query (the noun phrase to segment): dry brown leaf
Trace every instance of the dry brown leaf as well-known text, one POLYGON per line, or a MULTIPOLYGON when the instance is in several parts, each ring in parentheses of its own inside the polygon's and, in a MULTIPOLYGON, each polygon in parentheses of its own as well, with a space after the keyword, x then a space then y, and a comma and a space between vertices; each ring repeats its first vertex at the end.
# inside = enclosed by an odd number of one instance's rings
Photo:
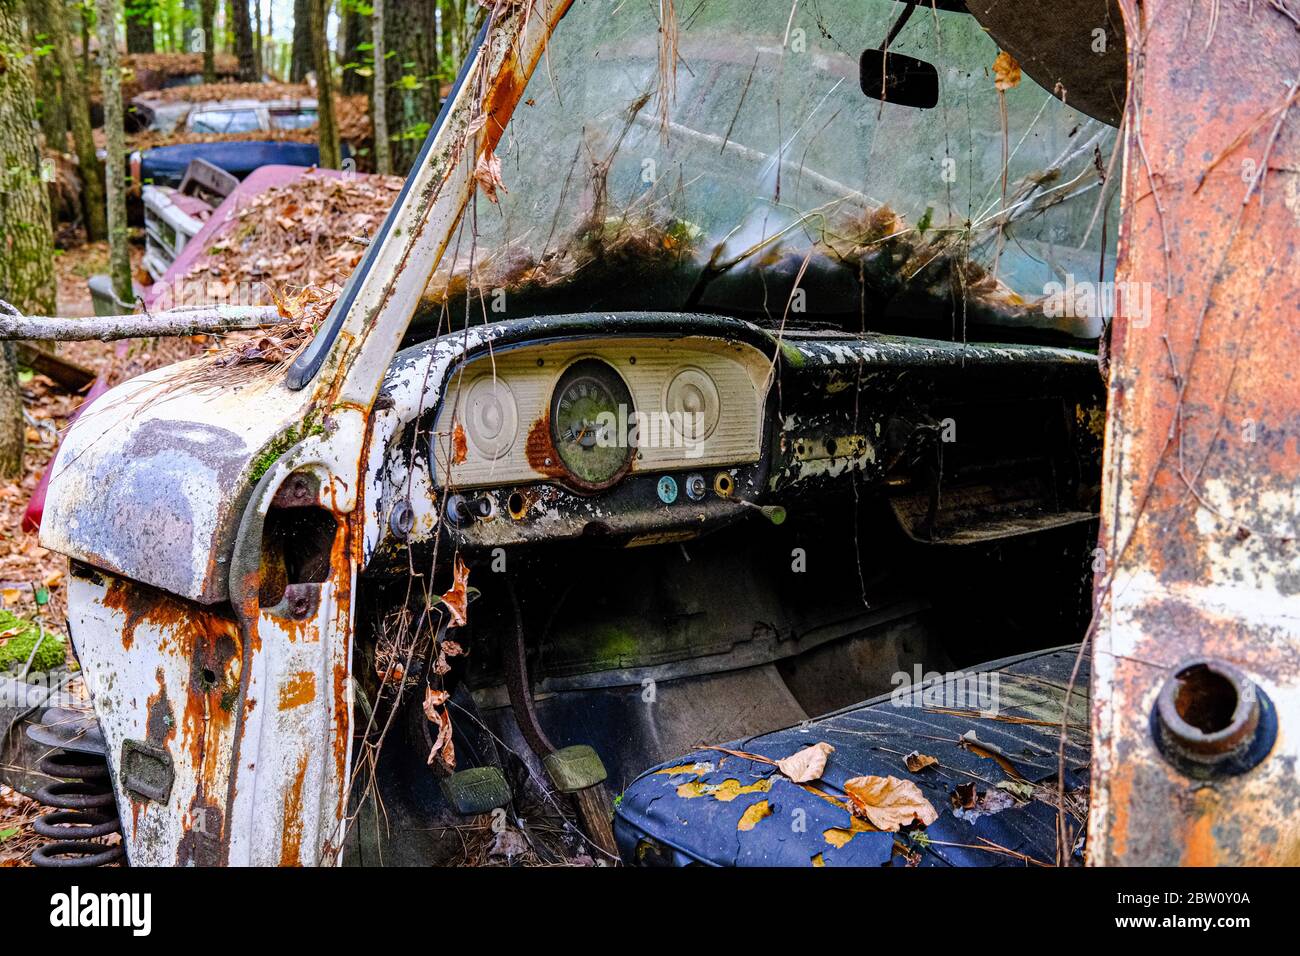
POLYGON ((501 178, 501 162, 494 152, 489 151, 480 156, 474 170, 474 179, 480 186, 485 196, 493 203, 498 203, 497 189, 504 193, 508 193, 501 178))
POLYGON ((977 805, 978 797, 976 786, 974 782, 967 782, 956 786, 950 797, 950 801, 955 809, 972 809, 977 805))
POLYGON ((423 703, 423 709, 426 716, 432 722, 439 723, 438 709, 444 706, 450 695, 446 690, 437 690, 426 687, 425 697, 423 703))
POLYGON ((882 777, 868 775, 845 781, 844 790, 849 797, 853 814, 865 819, 880 830, 894 832, 915 821, 928 826, 938 818, 938 814, 915 783, 890 776, 882 777))
POLYGON ((441 596, 451 615, 450 626, 454 627, 463 626, 467 620, 467 583, 469 570, 457 552, 454 562, 452 588, 441 596))
POLYGON ((806 783, 820 778, 823 772, 829 755, 834 752, 834 747, 823 741, 801 749, 787 758, 775 761, 778 769, 794 783, 806 783))
POLYGON ((915 773, 927 767, 937 765, 939 761, 935 757, 921 753, 915 750, 904 757, 904 761, 907 771, 915 773))
MULTIPOLYGON (((455 769, 455 755, 452 737, 452 724, 450 716, 445 707, 431 711, 426 710, 426 714, 430 714, 430 720, 438 726, 438 733, 427 759, 427 765, 432 766, 436 764, 443 770, 449 773, 455 769)), ((429 700, 426 696, 426 705, 429 700)))
POLYGON ((464 655, 464 650, 461 645, 454 641, 444 640, 439 645, 433 666, 434 672, 437 676, 442 676, 450 672, 451 667, 447 658, 464 655))
POLYGON ((1007 51, 1000 51, 993 64, 993 70, 995 81, 995 89, 1001 92, 1014 88, 1021 82, 1021 70, 1017 61, 1007 51))

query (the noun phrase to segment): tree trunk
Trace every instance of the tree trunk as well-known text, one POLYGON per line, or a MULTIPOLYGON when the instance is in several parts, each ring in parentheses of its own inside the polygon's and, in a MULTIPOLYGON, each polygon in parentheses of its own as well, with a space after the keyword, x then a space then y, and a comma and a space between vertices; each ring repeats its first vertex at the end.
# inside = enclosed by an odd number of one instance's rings
POLYGON ((73 55, 66 20, 62 17, 53 17, 52 22, 53 33, 52 42, 54 55, 63 79, 66 106, 73 134, 74 144, 83 185, 82 195, 84 220, 88 241, 98 241, 107 238, 103 168, 97 158, 93 137, 88 98, 73 55))
POLYGON ((109 249, 109 269, 115 295, 122 301, 131 303, 135 299, 131 281, 128 245, 128 229, 125 200, 126 158, 120 78, 120 64, 116 38, 116 9, 118 0, 97 0, 97 22, 100 62, 102 74, 101 84, 105 119, 107 218, 109 249))
POLYGON ((320 165, 325 168, 340 169, 341 165, 340 145, 334 112, 333 93, 333 82, 326 24, 326 9, 328 0, 311 0, 309 13, 317 84, 317 104, 320 151, 320 165))
POLYGON ((154 0, 126 0, 125 16, 126 26, 127 53, 155 53, 154 26, 154 0))
POLYGON ((79 11, 79 22, 82 42, 81 47, 82 76, 88 79, 91 74, 90 44, 92 11, 91 6, 93 0, 77 0, 79 11))
POLYGON ((236 52, 239 62, 239 80, 246 82, 256 82, 258 78, 255 49, 251 27, 248 0, 234 0, 231 5, 232 23, 236 52))
POLYGON ((294 25, 290 81, 294 83, 302 83, 314 68, 314 60, 311 30, 311 15, 310 10, 313 0, 294 0, 294 25))
POLYGON ((387 117, 387 100, 385 29, 385 0, 372 0, 372 38, 374 63, 378 64, 374 74, 372 88, 372 117, 376 172, 387 175, 393 171, 387 117))
POLYGON ((255 65, 258 82, 265 73, 264 50, 264 41, 262 11, 262 0, 255 0, 253 11, 254 19, 254 43, 255 65))
POLYGON ((350 68, 344 68, 341 83, 341 91, 345 96, 366 93, 369 85, 365 76, 356 69, 361 66, 365 55, 359 48, 367 37, 368 25, 366 17, 357 7, 354 0, 340 0, 341 31, 342 43, 339 50, 339 61, 343 64, 355 64, 350 68))
POLYGON ((217 41, 215 28, 216 8, 216 0, 201 0, 201 24, 203 47, 203 74, 205 83, 216 83, 215 56, 217 41))
POLYGON ((438 61, 436 45, 436 6, 426 0, 389 0, 386 4, 386 35, 390 56, 386 61, 386 76, 389 95, 386 99, 388 129, 392 144, 391 148, 393 172, 404 175, 409 171, 438 112, 438 61))
MULTIPOLYGON (((42 179, 34 109, 36 98, 30 58, 20 52, 30 48, 23 34, 21 0, 0 0, 0 115, 0 243, 0 295, 23 311, 42 311, 55 304, 56 290, 53 268, 53 236, 47 188, 42 179)), ((0 349, 0 476, 17 476, 22 470, 24 428, 14 349, 9 344, 0 349)))
MULTIPOLYGON (((64 91, 57 63, 51 54, 45 53, 36 56, 36 72, 40 122, 47 146, 64 153, 67 149, 66 134, 68 127, 64 91)), ((40 50, 51 45, 54 28, 49 0, 27 0, 27 12, 31 43, 26 49, 40 50)))

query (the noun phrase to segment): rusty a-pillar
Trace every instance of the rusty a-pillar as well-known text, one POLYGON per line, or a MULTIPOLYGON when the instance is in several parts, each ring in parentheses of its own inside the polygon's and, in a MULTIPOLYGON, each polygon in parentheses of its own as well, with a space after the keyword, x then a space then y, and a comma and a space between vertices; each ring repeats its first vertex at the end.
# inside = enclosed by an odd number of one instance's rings
POLYGON ((1222 4, 1216 19, 1209 4, 1123 0, 1128 43, 1129 101, 1125 119, 1123 205, 1117 284, 1136 293, 1122 299, 1113 331, 1103 508, 1093 691, 1094 754, 1088 859, 1094 865, 1300 864, 1300 795, 1295 769, 1300 758, 1300 327, 1300 102, 1300 31, 1278 4, 1222 4), (1150 313, 1140 308, 1149 289, 1150 313))

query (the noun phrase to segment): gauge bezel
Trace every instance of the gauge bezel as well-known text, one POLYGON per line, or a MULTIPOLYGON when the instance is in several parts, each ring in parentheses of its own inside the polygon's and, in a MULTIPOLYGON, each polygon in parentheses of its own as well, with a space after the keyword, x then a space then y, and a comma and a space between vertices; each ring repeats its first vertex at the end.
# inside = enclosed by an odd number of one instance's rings
POLYGON ((548 405, 548 430, 551 443, 554 450, 561 483, 575 491, 591 494, 606 490, 622 481, 631 470, 637 449, 625 438, 625 454, 621 465, 610 478, 599 482, 590 482, 576 475, 559 451, 558 416, 560 398, 574 379, 585 373, 587 368, 598 367, 621 388, 626 397, 629 423, 636 411, 634 396, 626 380, 608 360, 594 356, 580 356, 567 364, 554 381, 548 405))

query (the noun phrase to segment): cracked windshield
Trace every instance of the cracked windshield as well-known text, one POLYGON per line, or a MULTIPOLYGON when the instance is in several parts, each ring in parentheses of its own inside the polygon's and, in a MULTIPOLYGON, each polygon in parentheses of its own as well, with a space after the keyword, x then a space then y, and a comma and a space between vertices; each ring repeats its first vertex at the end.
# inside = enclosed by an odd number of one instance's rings
POLYGON ((1068 340, 1094 339, 1101 330, 1100 312, 1051 309, 1050 293, 1075 278, 1104 280, 1114 271, 1114 190, 1103 187, 1116 131, 1063 103, 1021 71, 969 14, 879 1, 823 0, 793 5, 681 4, 661 35, 656 3, 579 0, 564 18, 498 149, 504 188, 469 212, 428 292, 433 304, 463 312, 468 275, 475 315, 497 293, 512 315, 627 308, 733 314, 778 327, 789 321, 958 339, 1042 336, 1068 340))

